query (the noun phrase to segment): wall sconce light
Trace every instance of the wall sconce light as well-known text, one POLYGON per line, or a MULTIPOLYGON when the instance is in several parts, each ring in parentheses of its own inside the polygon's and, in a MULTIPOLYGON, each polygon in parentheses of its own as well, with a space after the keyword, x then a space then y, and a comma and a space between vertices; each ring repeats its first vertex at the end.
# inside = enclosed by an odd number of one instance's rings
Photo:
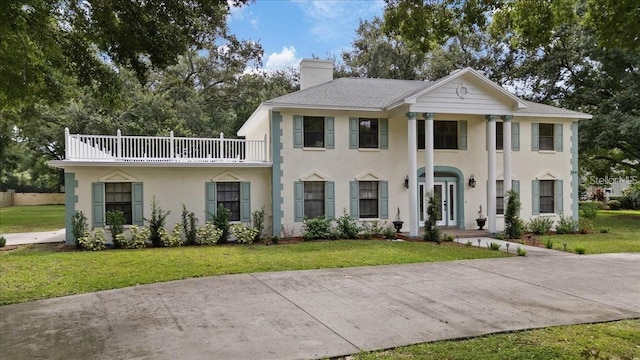
POLYGON ((468 183, 469 187, 474 188, 476 187, 476 181, 474 177, 474 173, 473 175, 472 173, 468 181, 468 183))
POLYGON ((404 180, 404 186, 407 190, 409 187, 409 179, 407 175, 404 180))

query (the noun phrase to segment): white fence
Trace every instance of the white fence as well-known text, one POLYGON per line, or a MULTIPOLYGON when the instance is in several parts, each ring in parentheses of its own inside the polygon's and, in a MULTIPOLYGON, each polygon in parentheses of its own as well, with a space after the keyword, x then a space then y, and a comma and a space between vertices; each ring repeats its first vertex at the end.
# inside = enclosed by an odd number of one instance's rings
POLYGON ((123 136, 119 129, 116 135, 92 135, 70 134, 68 129, 65 129, 65 160, 94 161, 154 162, 194 162, 215 163, 219 162, 258 163, 268 162, 267 137, 262 140, 226 139, 222 133, 219 138, 198 138, 176 137, 171 132, 169 137, 123 136))

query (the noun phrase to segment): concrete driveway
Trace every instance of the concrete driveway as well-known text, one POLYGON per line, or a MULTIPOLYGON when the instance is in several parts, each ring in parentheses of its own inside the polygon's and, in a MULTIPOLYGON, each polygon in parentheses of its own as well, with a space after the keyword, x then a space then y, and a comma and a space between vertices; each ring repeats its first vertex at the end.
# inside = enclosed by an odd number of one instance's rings
POLYGON ((627 254, 544 256, 353 268, 232 275, 169 282, 0 307, 0 358, 5 359, 47 358, 57 359, 316 359, 436 340, 467 337, 499 332, 577 323, 597 322, 640 317, 640 253, 627 254))

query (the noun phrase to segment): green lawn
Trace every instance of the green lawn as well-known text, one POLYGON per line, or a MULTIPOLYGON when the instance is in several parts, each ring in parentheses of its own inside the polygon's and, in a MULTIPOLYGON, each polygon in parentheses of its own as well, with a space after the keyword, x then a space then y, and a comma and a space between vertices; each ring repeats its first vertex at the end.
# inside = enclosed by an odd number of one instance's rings
POLYGON ((0 234, 13 233, 47 231, 63 229, 65 227, 64 210, 64 205, 43 205, 39 206, 16 206, 0 208, 0 234))
POLYGON ((640 359, 640 319, 605 323, 564 326, 485 336, 465 340, 451 341, 444 341, 414 345, 388 350, 358 354, 348 358, 354 360, 377 360, 384 359, 421 360, 425 359, 444 360, 508 359, 513 360, 538 359, 544 360, 559 359, 595 359, 640 359))
POLYGON ((395 264, 501 257, 508 256, 502 252, 444 243, 440 245, 422 242, 391 242, 375 240, 340 240, 268 246, 262 245, 236 245, 141 249, 137 250, 112 250, 96 252, 72 251, 68 252, 54 251, 52 245, 35 245, 0 253, 0 304, 7 304, 144 284, 203 276, 240 273, 395 264))
POLYGON ((608 253, 621 252, 640 252, 640 211, 636 210, 620 210, 618 211, 600 211, 598 214, 594 223, 594 232, 590 234, 576 234, 541 236, 540 240, 544 243, 547 239, 551 239, 554 244, 552 248, 560 250, 563 248, 562 242, 567 242, 567 251, 573 251, 576 246, 581 245, 586 246, 586 254, 608 253), (600 229, 609 229, 608 233, 601 233, 600 229))

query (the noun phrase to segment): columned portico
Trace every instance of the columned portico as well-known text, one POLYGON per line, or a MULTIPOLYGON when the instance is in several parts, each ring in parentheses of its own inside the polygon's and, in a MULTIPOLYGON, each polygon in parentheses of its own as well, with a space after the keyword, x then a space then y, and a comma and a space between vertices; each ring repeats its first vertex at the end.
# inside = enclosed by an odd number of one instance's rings
MULTIPOLYGON (((409 180, 409 230, 410 236, 418 236, 419 228, 418 205, 418 187, 417 164, 417 123, 416 118, 417 114, 413 112, 407 112, 406 116, 408 120, 408 135, 407 142, 408 146, 409 180)), ((433 172, 431 172, 432 176, 433 178, 433 172)))
POLYGON ((487 133, 488 165, 487 201, 487 207, 488 229, 490 233, 496 233, 496 123, 497 115, 487 115, 486 117, 488 130, 487 133))
POLYGON ((506 211, 507 192, 512 189, 512 182, 511 159, 512 144, 511 141, 512 136, 511 133, 511 125, 512 115, 506 115, 502 116, 503 122, 503 177, 505 208, 506 211))

